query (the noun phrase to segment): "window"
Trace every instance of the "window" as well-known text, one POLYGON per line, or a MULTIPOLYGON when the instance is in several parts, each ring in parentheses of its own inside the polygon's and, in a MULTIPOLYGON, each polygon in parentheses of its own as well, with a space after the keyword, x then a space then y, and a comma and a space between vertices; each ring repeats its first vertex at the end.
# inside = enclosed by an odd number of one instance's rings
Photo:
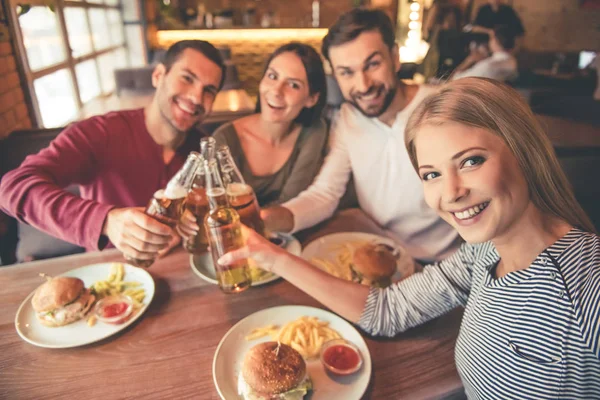
POLYGON ((49 127, 62 127, 77 116, 77 106, 70 76, 66 69, 62 69, 57 71, 43 76, 33 81, 37 101, 44 126, 49 127))
POLYGON ((78 7, 69 7, 64 10, 65 19, 67 30, 69 43, 72 50, 72 57, 81 57, 89 54, 93 52, 92 41, 87 19, 85 9, 78 7))
POLYGON ((59 21, 57 15, 45 6, 33 6, 25 13, 19 17, 19 21, 21 28, 23 41, 29 63, 29 66, 32 71, 36 71, 48 67, 66 60, 65 49, 61 38, 59 21))
POLYGON ((16 22, 20 51, 37 118, 37 125, 48 128, 64 126, 78 117, 84 105, 98 97, 111 95, 115 89, 114 68, 142 65, 146 63, 144 32, 140 0, 47 0, 43 2, 35 0, 21 0, 11 10, 11 16, 16 22))

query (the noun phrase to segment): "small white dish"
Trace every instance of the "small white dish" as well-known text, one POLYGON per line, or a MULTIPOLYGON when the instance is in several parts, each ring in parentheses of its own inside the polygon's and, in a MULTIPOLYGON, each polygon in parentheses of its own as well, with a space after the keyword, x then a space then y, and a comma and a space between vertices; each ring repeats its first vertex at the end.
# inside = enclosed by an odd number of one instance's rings
POLYGON ((108 296, 96 302, 93 310, 94 314, 98 320, 104 323, 115 324, 117 325, 126 322, 134 310, 133 300, 129 296, 123 295, 119 295, 115 296, 108 296), (108 316, 105 313, 112 307, 121 307, 117 314, 108 316))
POLYGON ((349 375, 357 372, 362 366, 362 357, 358 348, 351 342, 345 339, 335 339, 325 342, 322 346, 320 356, 320 360, 325 368, 334 374, 341 376, 349 375), (337 364, 344 364, 347 362, 351 362, 349 366, 337 364), (342 350, 342 354, 337 353, 342 350), (333 351, 333 354, 328 353, 333 351))
MULTIPOLYGON (((31 299, 35 290, 24 300, 17 312, 15 319, 15 328, 22 339, 36 346, 48 348, 68 348, 81 346, 96 342, 113 335, 129 326, 143 314, 154 297, 155 291, 155 285, 152 276, 146 271, 128 264, 124 264, 124 281, 137 281, 145 291, 145 296, 142 307, 128 320, 121 325, 108 324, 98 321, 93 327, 87 326, 87 319, 93 310, 83 319, 61 327, 46 327, 39 322, 31 304, 31 299)), ((84 266, 59 275, 79 278, 83 280, 85 287, 88 288, 97 281, 106 280, 114 263, 111 262, 84 266)), ((44 282, 40 279, 40 285, 44 282)))

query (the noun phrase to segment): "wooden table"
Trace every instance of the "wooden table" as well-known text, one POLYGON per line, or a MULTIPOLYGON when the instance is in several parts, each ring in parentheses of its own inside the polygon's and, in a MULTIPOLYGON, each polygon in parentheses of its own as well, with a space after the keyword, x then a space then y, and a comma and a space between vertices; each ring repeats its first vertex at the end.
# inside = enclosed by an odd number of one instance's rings
POLYGON ((548 69, 534 69, 533 72, 537 75, 550 78, 564 80, 573 80, 581 77, 580 73, 574 72, 554 72, 548 69))
POLYGON ((600 149, 600 127, 586 123, 559 117, 536 114, 536 117, 541 124, 543 128, 556 150, 567 149, 600 149))
MULTIPOLYGON (((287 282, 281 280, 234 295, 223 294, 217 287, 198 278, 189 267, 189 255, 180 249, 155 263, 149 270, 156 283, 155 297, 143 317, 123 331, 98 343, 71 349, 46 349, 33 346, 20 339, 15 329, 14 320, 19 305, 40 283, 39 272, 55 275, 83 265, 111 261, 123 261, 121 254, 115 250, 76 255, 0 268, 0 399, 58 399, 75 398, 112 400, 124 398, 163 399, 219 399, 212 378, 212 361, 218 343, 228 330, 238 321, 258 310, 281 305, 303 305, 321 307, 317 302, 287 282)), ((364 399, 425 399, 462 398, 462 386, 454 365, 454 346, 463 311, 456 310, 436 320, 391 339, 365 337, 372 359, 373 372, 364 399)))

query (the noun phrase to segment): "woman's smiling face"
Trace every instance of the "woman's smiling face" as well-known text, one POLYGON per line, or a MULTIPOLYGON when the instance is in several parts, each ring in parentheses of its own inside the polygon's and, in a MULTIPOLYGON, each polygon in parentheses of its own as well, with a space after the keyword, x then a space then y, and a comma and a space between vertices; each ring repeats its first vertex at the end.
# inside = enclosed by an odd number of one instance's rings
POLYGON ((505 235, 521 219, 528 208, 530 201, 527 183, 513 154, 501 138, 484 129, 472 127, 452 122, 447 122, 440 125, 426 124, 420 127, 415 139, 415 146, 420 176, 424 185, 425 199, 429 206, 438 212, 441 217, 453 226, 466 241, 473 243, 485 242, 505 235))
POLYGON ((311 95, 306 71, 300 58, 292 52, 284 52, 275 57, 270 63, 259 85, 259 93, 261 104, 261 117, 267 121, 278 122, 288 122, 292 121, 299 115, 303 108, 310 108, 314 106, 318 99, 319 95, 315 94, 311 95))

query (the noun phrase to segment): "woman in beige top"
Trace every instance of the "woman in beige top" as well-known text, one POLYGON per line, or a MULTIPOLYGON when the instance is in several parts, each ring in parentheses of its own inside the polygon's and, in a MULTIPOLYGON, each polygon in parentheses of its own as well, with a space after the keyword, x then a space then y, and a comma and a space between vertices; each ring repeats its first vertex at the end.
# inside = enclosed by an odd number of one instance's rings
POLYGON ((226 144, 230 147, 232 155, 246 182, 253 187, 261 206, 283 203, 294 197, 310 185, 320 168, 326 151, 327 139, 327 126, 321 117, 326 98, 326 82, 321 58, 313 48, 304 44, 292 42, 277 49, 268 60, 264 75, 260 82, 256 113, 239 119, 224 125, 217 130, 214 135, 218 145, 226 144))

